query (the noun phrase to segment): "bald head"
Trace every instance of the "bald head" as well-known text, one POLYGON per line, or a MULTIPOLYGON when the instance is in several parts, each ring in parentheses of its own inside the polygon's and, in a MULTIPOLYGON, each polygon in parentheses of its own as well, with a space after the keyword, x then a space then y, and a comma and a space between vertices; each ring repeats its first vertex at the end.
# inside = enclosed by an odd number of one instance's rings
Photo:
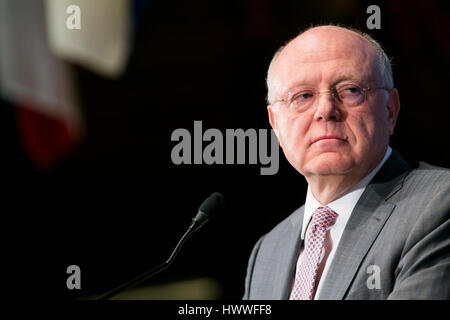
POLYGON ((389 59, 379 44, 368 35, 358 31, 336 26, 327 25, 311 28, 306 30, 277 50, 270 64, 267 75, 267 84, 268 90, 267 99, 269 104, 274 102, 281 90, 280 83, 279 74, 284 72, 288 77, 291 72, 288 70, 296 71, 296 64, 305 62, 318 64, 328 59, 332 51, 336 59, 354 56, 355 63, 362 64, 361 67, 369 68, 373 77, 378 78, 382 85, 391 88, 393 87, 392 71, 389 59))

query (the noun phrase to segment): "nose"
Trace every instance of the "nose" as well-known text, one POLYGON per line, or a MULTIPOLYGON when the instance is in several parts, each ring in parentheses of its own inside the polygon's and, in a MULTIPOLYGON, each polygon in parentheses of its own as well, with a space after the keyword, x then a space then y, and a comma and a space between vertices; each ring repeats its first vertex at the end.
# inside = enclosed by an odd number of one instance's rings
POLYGON ((314 120, 318 121, 322 120, 327 121, 340 121, 342 116, 339 108, 338 103, 331 93, 330 91, 322 91, 318 94, 316 104, 316 111, 314 115, 314 120), (326 94, 320 94, 324 92, 326 94))

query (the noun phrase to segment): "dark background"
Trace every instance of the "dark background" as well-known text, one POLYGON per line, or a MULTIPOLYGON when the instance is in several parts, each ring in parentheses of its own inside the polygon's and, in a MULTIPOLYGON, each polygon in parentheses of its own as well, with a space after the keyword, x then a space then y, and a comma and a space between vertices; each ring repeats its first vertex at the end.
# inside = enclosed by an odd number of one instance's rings
POLYGON ((265 102, 265 74, 272 55, 279 46, 311 24, 341 23, 367 32, 380 42, 393 60, 394 82, 400 93, 401 111, 391 146, 409 160, 418 160, 450 168, 449 134, 448 121, 450 114, 448 102, 450 62, 450 23, 448 2, 428 1, 274 1, 268 0, 180 1, 152 1, 143 12, 126 73, 118 80, 108 80, 76 65, 87 135, 73 153, 51 170, 39 171, 27 158, 20 144, 12 108, 2 104, 1 127, 3 139, 2 173, 4 184, 4 232, 12 231, 5 246, 12 254, 5 264, 30 283, 39 282, 27 294, 43 295, 43 289, 67 300, 105 291, 165 260, 169 255, 203 200, 215 190, 227 195, 227 209, 191 238, 170 268, 145 284, 149 285, 206 276, 216 279, 221 287, 221 299, 238 299, 242 297, 248 257, 256 240, 303 203, 305 198, 306 182, 286 161, 280 149, 280 170, 275 176, 260 176, 260 165, 173 165, 169 154, 176 143, 169 139, 176 128, 186 128, 193 134, 193 120, 203 121, 203 129, 269 128, 265 102), (72 264, 80 265, 82 272, 82 290, 69 291, 66 287, 66 267, 72 264), (366 7, 377 3, 381 9, 381 30, 366 30, 366 7))

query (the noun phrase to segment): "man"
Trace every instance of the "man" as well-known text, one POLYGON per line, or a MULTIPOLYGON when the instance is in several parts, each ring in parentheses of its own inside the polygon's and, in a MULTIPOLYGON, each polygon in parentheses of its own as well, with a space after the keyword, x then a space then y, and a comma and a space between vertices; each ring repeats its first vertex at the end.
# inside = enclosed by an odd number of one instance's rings
POLYGON ((319 26, 303 32, 276 53, 269 67, 267 79, 269 121, 290 164, 307 179, 308 186, 306 203, 257 242, 251 254, 247 272, 244 299, 450 299, 450 171, 425 164, 408 165, 397 152, 389 147, 389 138, 393 133, 400 106, 398 90, 394 89, 390 62, 378 43, 365 34, 337 26, 319 26))

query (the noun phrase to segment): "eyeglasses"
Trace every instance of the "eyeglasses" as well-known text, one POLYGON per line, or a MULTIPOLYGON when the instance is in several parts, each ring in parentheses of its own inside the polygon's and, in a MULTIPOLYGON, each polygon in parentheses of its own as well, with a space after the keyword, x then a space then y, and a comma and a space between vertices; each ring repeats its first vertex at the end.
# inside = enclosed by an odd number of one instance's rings
POLYGON ((341 83, 328 90, 319 91, 317 88, 305 88, 297 89, 294 93, 288 94, 287 99, 282 99, 278 100, 273 103, 282 102, 288 103, 289 108, 297 112, 302 112, 304 111, 314 104, 321 93, 330 93, 335 102, 351 107, 357 106, 364 103, 368 92, 372 90, 391 90, 390 88, 384 87, 376 87, 372 88, 366 87, 365 88, 353 83, 341 83))

